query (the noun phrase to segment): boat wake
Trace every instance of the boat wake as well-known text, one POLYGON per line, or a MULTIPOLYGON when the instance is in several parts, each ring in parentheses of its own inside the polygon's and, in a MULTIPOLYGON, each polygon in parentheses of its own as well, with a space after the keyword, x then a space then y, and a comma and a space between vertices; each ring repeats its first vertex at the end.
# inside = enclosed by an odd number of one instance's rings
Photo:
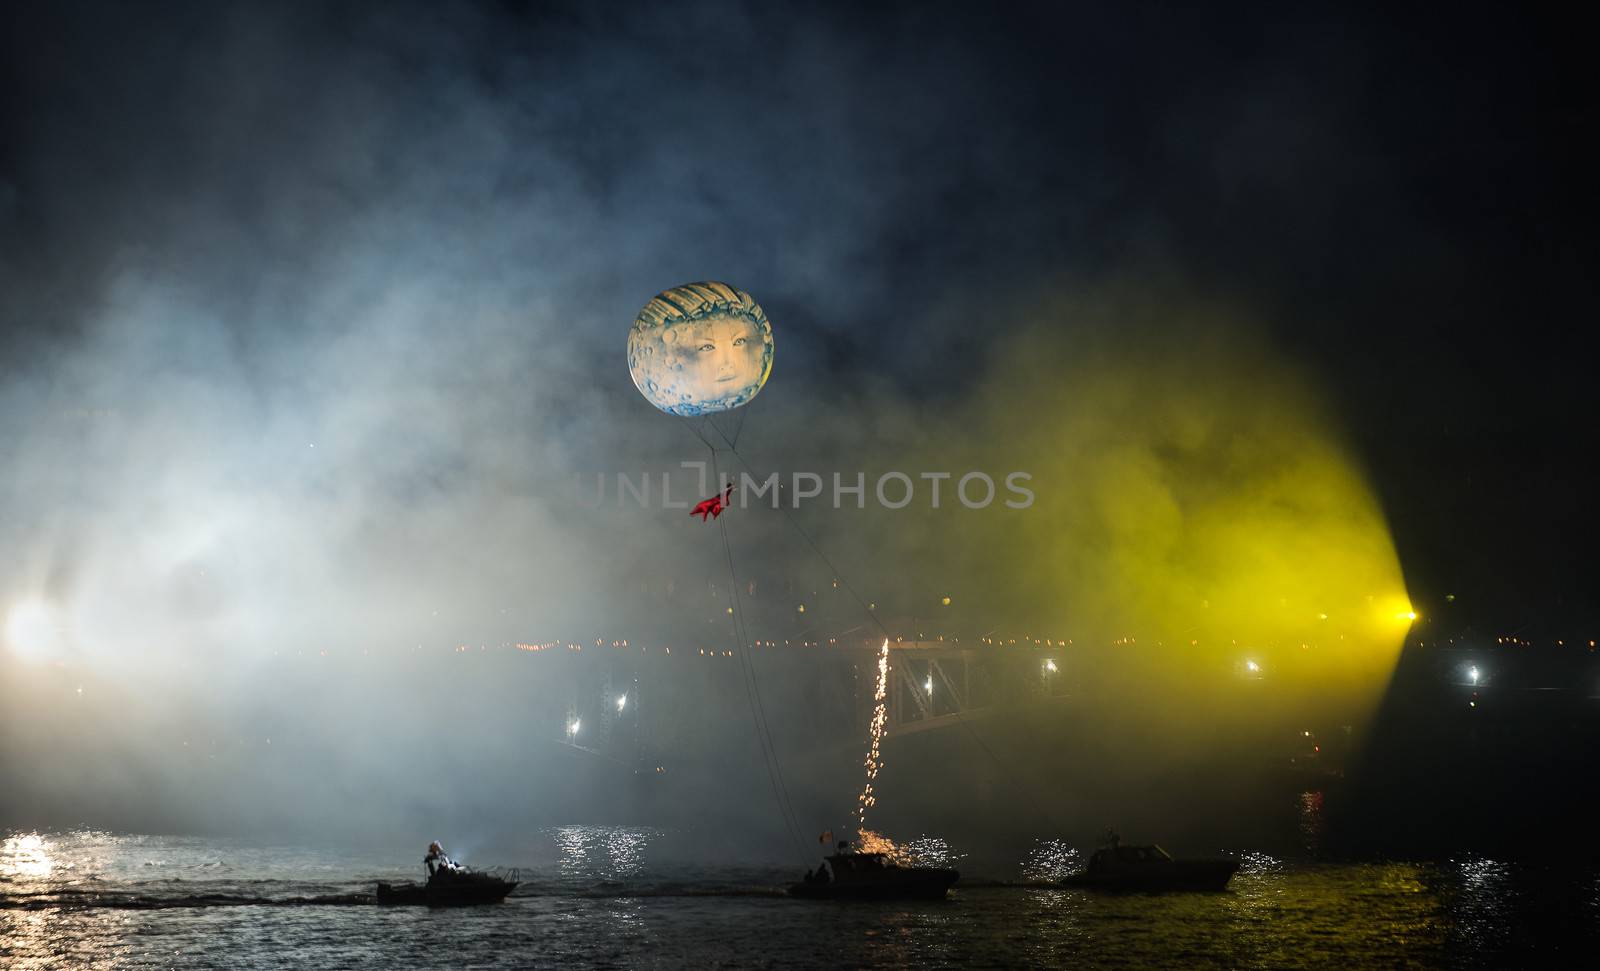
MULTIPOLYGON (((346 884, 284 885, 282 881, 227 881, 223 886, 204 888, 187 881, 184 887, 173 887, 169 881, 108 886, 43 887, 0 893, 0 911, 150 910, 255 907, 339 907, 376 905, 373 880, 362 880, 346 884), (268 892, 264 885, 282 887, 281 892, 268 892)), ((784 896, 783 888, 771 885, 668 882, 638 884, 607 882, 579 887, 568 883, 522 884, 508 898, 620 899, 722 897, 751 898, 784 896)))
POLYGON ((0 894, 0 910, 92 910, 96 909, 139 910, 265 906, 277 907, 366 905, 374 903, 373 894, 356 892, 304 895, 268 896, 228 893, 153 894, 134 891, 64 889, 24 893, 0 894))

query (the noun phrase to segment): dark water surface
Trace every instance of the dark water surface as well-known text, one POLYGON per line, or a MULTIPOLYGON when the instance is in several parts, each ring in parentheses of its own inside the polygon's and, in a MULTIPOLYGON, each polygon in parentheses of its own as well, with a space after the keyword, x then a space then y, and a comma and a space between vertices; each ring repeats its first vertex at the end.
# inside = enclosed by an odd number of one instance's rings
POLYGON ((799 868, 776 861, 755 866, 707 862, 675 835, 661 830, 574 826, 539 831, 516 858, 488 857, 463 845, 451 848, 470 862, 520 865, 525 882, 504 905, 451 911, 377 907, 370 901, 374 881, 416 877, 422 848, 398 861, 373 852, 334 851, 231 840, 96 833, 6 833, 0 845, 0 967, 26 968, 712 967, 1013 967, 1584 966, 1600 939, 1600 874, 1590 867, 1552 868, 1470 857, 1434 863, 1295 864, 1248 854, 1228 893, 1116 897, 1050 887, 1048 879, 1075 866, 1083 851, 1043 840, 1019 860, 977 861, 933 838, 915 844, 923 856, 962 868, 964 878, 948 903, 852 904, 788 900, 781 892, 799 868))

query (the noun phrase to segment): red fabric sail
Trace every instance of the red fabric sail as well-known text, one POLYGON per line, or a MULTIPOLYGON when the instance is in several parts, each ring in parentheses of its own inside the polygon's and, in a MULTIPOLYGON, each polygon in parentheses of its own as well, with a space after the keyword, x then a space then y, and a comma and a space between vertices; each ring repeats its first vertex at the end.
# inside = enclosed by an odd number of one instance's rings
POLYGON ((689 513, 691 517, 698 516, 705 522, 719 517, 732 493, 734 486, 730 483, 722 494, 703 500, 695 505, 689 513))

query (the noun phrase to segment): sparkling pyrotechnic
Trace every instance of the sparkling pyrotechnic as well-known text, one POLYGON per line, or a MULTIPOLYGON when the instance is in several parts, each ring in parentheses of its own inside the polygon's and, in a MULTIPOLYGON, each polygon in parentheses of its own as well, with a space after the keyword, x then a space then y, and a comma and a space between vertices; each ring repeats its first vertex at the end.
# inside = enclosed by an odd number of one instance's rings
POLYGON ((878 655, 873 714, 870 726, 869 750, 864 763, 866 777, 863 789, 858 797, 857 820, 859 828, 865 832, 866 809, 876 804, 874 784, 881 767, 881 741, 887 725, 887 709, 886 705, 889 663, 889 641, 887 636, 883 641, 878 655))

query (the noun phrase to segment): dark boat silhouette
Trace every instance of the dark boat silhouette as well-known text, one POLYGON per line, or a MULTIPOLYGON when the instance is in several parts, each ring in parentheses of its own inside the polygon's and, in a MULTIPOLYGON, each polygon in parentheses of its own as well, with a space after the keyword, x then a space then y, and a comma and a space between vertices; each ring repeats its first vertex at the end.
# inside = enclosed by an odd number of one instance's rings
POLYGON ((413 882, 392 883, 382 882, 377 883, 376 902, 385 905, 423 905, 433 907, 464 906, 499 903, 518 885, 518 873, 514 870, 504 874, 472 871, 464 868, 452 869, 439 868, 424 885, 413 882))
POLYGON ((1113 843, 1094 852, 1085 871, 1067 876, 1060 882, 1063 886, 1126 892, 1223 891, 1239 865, 1237 861, 1226 859, 1175 859, 1157 845, 1125 846, 1113 843))
POLYGON ((950 886, 960 877, 955 869, 898 865, 884 853, 842 852, 825 857, 832 875, 820 867, 817 875, 808 874, 806 879, 789 887, 788 894, 799 898, 855 900, 922 899, 944 899, 950 886))

